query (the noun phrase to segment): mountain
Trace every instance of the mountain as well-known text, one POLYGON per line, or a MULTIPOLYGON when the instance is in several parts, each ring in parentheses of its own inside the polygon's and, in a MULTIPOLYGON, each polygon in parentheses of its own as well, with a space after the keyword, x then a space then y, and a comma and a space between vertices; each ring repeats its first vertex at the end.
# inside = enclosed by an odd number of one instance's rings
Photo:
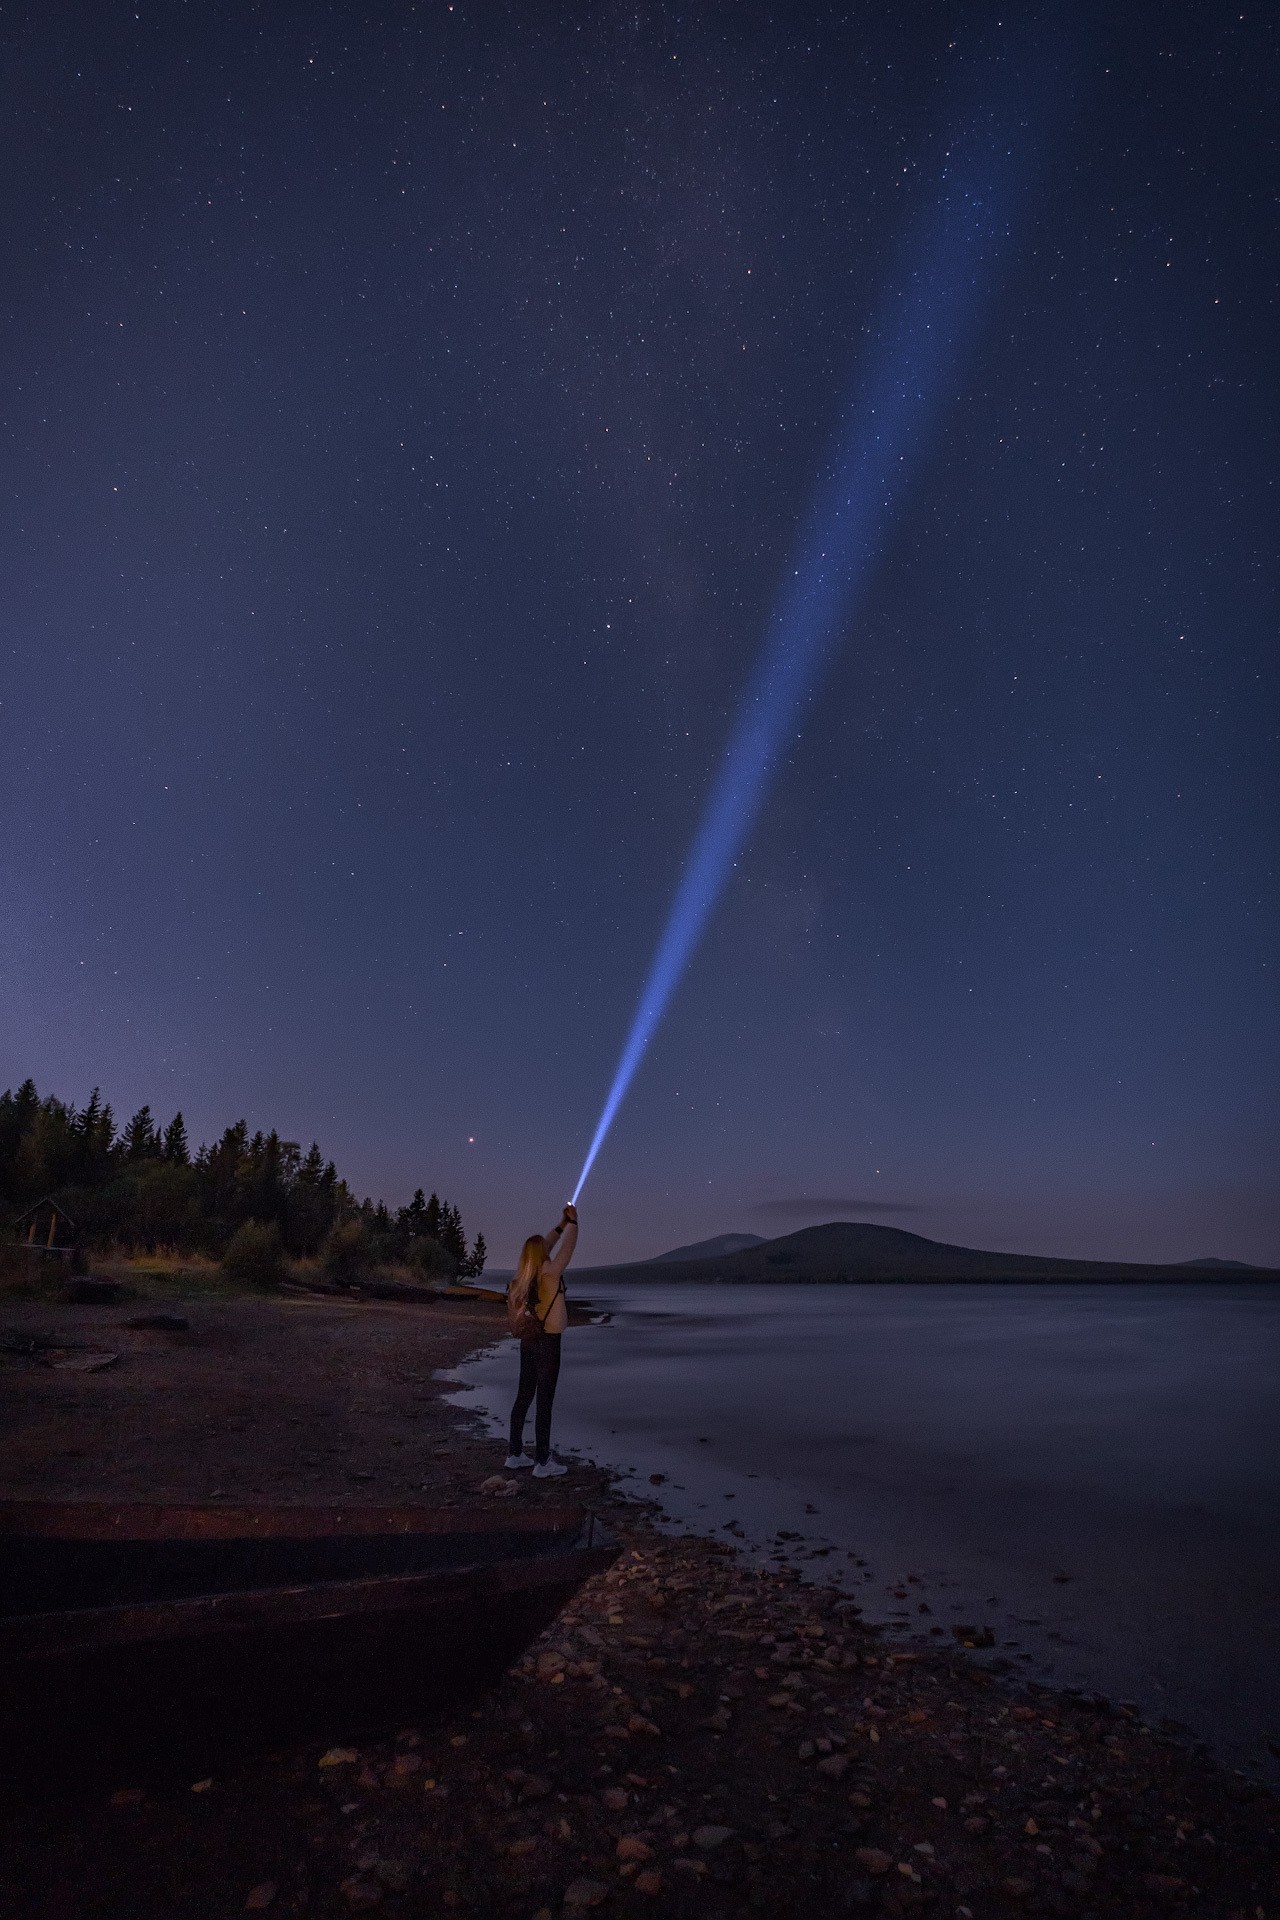
MULTIPOLYGON (((871 1223, 835 1222, 766 1241, 740 1234, 673 1251, 643 1263, 577 1270, 579 1281, 589 1273, 607 1279, 755 1283, 935 1281, 1180 1281, 1240 1278, 1242 1268, 1207 1262, 1188 1262, 1174 1265, 1076 1260, 978 1250, 939 1243, 901 1229, 871 1223), (751 1243, 708 1255, 701 1248, 723 1246, 725 1238, 751 1243)), ((1280 1280, 1280 1272, 1250 1267, 1243 1270, 1258 1280, 1280 1280)))
POLYGON ((689 1260, 708 1259, 741 1252, 764 1243, 763 1237, 747 1233, 727 1233, 709 1239, 674 1249, 652 1258, 647 1264, 658 1264, 689 1260))

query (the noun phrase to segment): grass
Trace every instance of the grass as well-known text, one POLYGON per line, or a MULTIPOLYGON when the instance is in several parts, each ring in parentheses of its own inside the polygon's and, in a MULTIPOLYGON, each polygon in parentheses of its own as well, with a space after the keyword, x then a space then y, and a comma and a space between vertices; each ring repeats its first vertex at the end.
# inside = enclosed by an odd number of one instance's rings
MULTIPOLYGON (((119 1283, 129 1300, 235 1299, 257 1291, 225 1273, 217 1259, 162 1247, 146 1253, 115 1249, 87 1258, 87 1278, 119 1283)), ((70 1261, 29 1253, 25 1247, 0 1245, 0 1302, 64 1302, 67 1283, 86 1275, 72 1273, 70 1261)), ((376 1266, 354 1281, 390 1281, 409 1286, 449 1289, 453 1284, 443 1277, 426 1280, 415 1267, 399 1262, 376 1266)), ((322 1262, 314 1257, 285 1261, 288 1278, 296 1284, 329 1286, 322 1262)))

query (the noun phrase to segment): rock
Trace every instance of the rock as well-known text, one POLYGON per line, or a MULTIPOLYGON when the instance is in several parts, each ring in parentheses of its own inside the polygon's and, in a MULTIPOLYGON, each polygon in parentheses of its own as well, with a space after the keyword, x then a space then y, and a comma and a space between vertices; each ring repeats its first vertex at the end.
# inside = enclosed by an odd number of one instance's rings
POLYGON ((616 1856, 620 1861, 643 1862, 653 1858, 653 1848, 637 1835, 624 1835, 619 1839, 616 1849, 616 1856))
POLYGON ((69 1280, 62 1290, 62 1298, 69 1307, 110 1307, 129 1298, 129 1289, 118 1280, 96 1280, 87 1273, 77 1280, 69 1280))
POLYGON ((394 1776, 402 1778, 419 1770, 422 1764, 420 1756, 414 1753, 403 1753, 397 1755, 393 1763, 392 1771, 394 1776))
POLYGON ((335 1747, 326 1751, 319 1760, 318 1767, 325 1769, 358 1763, 359 1757, 358 1750, 347 1748, 335 1747))
POLYGON ((277 1888, 277 1882, 268 1880, 254 1886, 247 1895, 244 1904, 245 1909, 251 1911, 261 1911, 269 1907, 275 1899, 277 1888))
POLYGON ((874 1875, 882 1875, 887 1873, 893 1865, 892 1856, 880 1849, 872 1847, 862 1847, 855 1850, 855 1858, 866 1871, 874 1875))
POLYGON ((629 1718, 627 1724, 627 1732, 632 1734, 637 1733, 642 1733, 658 1737, 660 1731, 659 1727, 649 1719, 639 1714, 632 1714, 629 1718))
POLYGON ((1025 1899, 1032 1890, 1032 1882, 1018 1876, 1009 1876, 1000 1882, 1000 1888, 1009 1897, 1013 1899, 1025 1899))
POLYGON ((839 1780, 848 1769, 849 1761, 847 1756, 840 1754, 833 1754, 818 1761, 816 1771, 831 1779, 839 1780))
POLYGON ((518 1481, 513 1478, 508 1478, 500 1474, 493 1474, 480 1483, 479 1490, 481 1494, 497 1497, 512 1497, 518 1492, 518 1481))
POLYGON ((541 1776, 530 1774, 525 1776, 520 1785, 521 1799, 534 1799, 544 1797, 552 1791, 552 1784, 550 1780, 541 1776))
POLYGON ((349 1907, 354 1911, 368 1911, 382 1904, 383 1894, 381 1887, 376 1882, 356 1874, 340 1883, 340 1890, 349 1907))
POLYGON ((607 1884, 587 1878, 579 1878, 571 1883, 564 1893, 563 1904, 567 1912, 582 1912, 601 1905, 608 1896, 610 1890, 607 1884))
POLYGON ((602 1792, 601 1799, 604 1806, 609 1810, 615 1812, 622 1812, 629 1803, 630 1796, 623 1788, 611 1787, 602 1792))
POLYGON ((663 1889, 664 1882, 661 1872, 650 1869, 638 1873, 633 1884, 638 1892, 651 1897, 656 1897, 663 1889))
POLYGON ((138 1788, 128 1788, 116 1791, 110 1797, 110 1804, 117 1808, 130 1808, 140 1806, 145 1800, 145 1791, 138 1788))
POLYGON ((726 1826, 707 1824, 694 1829, 691 1836, 694 1845, 706 1851, 715 1850, 731 1837, 733 1830, 726 1826))

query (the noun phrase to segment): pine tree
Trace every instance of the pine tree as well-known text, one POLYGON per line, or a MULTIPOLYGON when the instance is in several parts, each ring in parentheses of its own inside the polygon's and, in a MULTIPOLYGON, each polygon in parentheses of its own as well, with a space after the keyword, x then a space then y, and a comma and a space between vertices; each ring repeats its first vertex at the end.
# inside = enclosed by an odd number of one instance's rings
POLYGON ((153 1122, 149 1104, 144 1104, 130 1120, 124 1132, 121 1142, 126 1160, 133 1162, 156 1156, 161 1149, 156 1129, 153 1122))
POLYGON ((440 1223, 437 1236, 444 1248, 458 1264, 459 1272, 464 1268, 467 1258, 467 1248, 459 1210, 446 1202, 441 1202, 440 1223))
POLYGON ((478 1232, 475 1240, 470 1258, 465 1270, 471 1277, 477 1278, 482 1275, 487 1257, 487 1250, 485 1240, 482 1232, 478 1232))
POLYGON ((95 1086, 85 1107, 75 1120, 73 1129, 79 1141, 75 1173, 76 1179, 87 1186, 96 1186, 105 1179, 115 1134, 114 1116, 110 1105, 102 1106, 99 1090, 95 1086))
POLYGON ((172 1164, 186 1166, 190 1164, 190 1155, 183 1114, 179 1110, 163 1136, 163 1153, 165 1160, 172 1164))
POLYGON ((427 1203, 423 1216, 421 1231, 429 1237, 437 1240, 441 1240, 441 1204, 437 1194, 433 1191, 427 1203))
POLYGON ((415 1190, 411 1201, 408 1206, 399 1210, 396 1221, 399 1228, 411 1238, 417 1237, 425 1231, 425 1218, 427 1210, 423 1190, 420 1188, 415 1190))

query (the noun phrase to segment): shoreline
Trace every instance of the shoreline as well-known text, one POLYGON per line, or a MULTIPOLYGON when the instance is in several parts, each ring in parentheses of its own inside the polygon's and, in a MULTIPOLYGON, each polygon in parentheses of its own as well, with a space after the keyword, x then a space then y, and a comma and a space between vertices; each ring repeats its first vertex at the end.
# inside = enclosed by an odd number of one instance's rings
POLYGON ((971 1915, 1231 1916, 1280 1913, 1280 1804, 1270 1792, 1108 1703, 992 1675, 957 1646, 907 1646, 862 1623, 850 1596, 741 1559, 732 1544, 658 1531, 654 1508, 589 1463, 550 1483, 502 1475, 496 1445, 440 1375, 506 1337, 500 1310, 190 1300, 188 1333, 128 1331, 129 1310, 0 1307, 0 1324, 117 1344, 119 1363, 100 1374, 58 1374, 9 1361, 4 1382, 4 1492, 373 1499, 408 1490, 443 1503, 474 1497, 486 1478, 516 1482, 494 1499, 577 1501, 605 1514, 625 1545, 616 1568, 590 1584, 493 1694, 427 1725, 352 1743, 356 1758, 324 1766, 318 1748, 255 1759, 199 1793, 123 1781, 112 1799, 37 1808, 0 1871, 6 1908, 58 1920, 119 1913, 122 1895, 136 1920, 242 1912, 416 1915, 696 1914, 715 1920, 761 1912, 971 1915))

